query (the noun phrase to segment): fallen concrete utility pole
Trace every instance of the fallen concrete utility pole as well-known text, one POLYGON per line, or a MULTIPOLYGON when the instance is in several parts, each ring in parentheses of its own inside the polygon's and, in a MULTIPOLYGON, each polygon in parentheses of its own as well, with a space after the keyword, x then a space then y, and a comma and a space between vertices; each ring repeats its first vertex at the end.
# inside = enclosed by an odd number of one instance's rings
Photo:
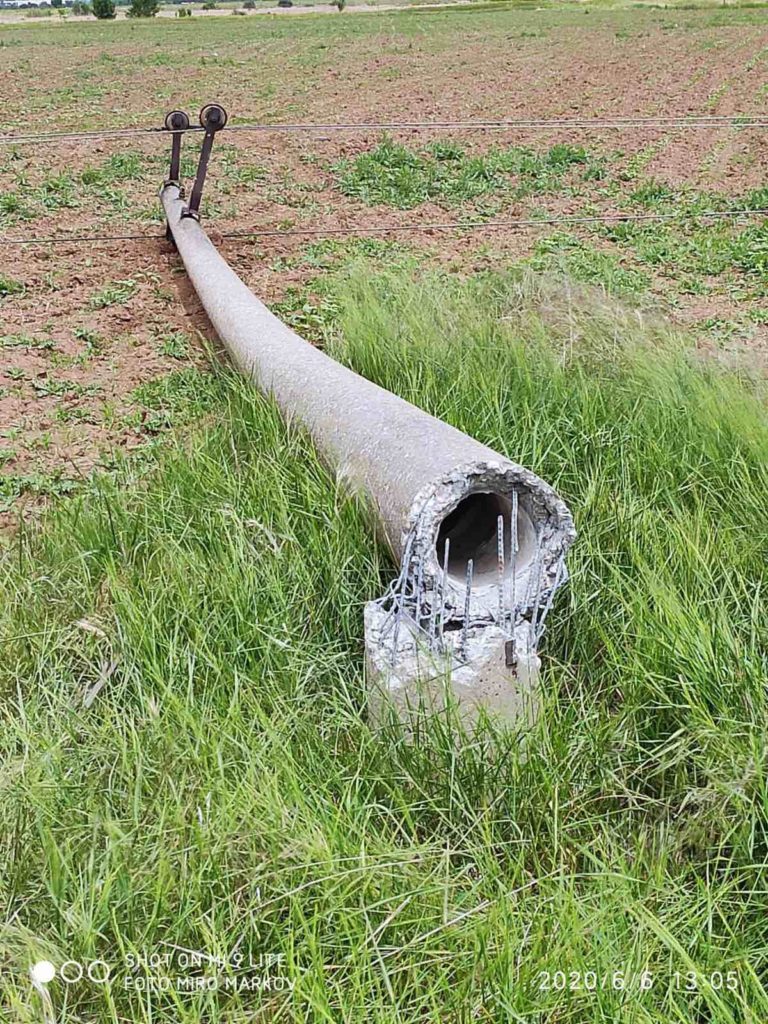
POLYGON ((353 491, 361 493, 373 510, 381 533, 400 565, 400 575, 385 596, 365 606, 366 657, 373 720, 383 719, 392 705, 405 720, 416 710, 438 711, 453 693, 466 720, 473 720, 481 708, 509 719, 532 716, 536 709, 537 648, 556 588, 566 579, 565 555, 576 534, 570 512, 551 487, 535 474, 348 369, 309 344, 273 315, 228 266, 184 203, 179 182, 169 181, 160 193, 170 233, 208 317, 238 370, 274 399, 287 420, 307 429, 321 457, 353 491))

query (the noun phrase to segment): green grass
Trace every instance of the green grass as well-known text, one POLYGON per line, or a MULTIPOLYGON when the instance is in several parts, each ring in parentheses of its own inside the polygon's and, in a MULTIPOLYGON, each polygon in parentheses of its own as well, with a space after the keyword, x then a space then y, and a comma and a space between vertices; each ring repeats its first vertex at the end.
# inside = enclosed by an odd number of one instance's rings
POLYGON ((88 167, 80 175, 80 179, 83 185, 101 187, 110 185, 114 181, 130 181, 138 179, 147 173, 148 158, 143 154, 134 152, 127 152, 113 155, 105 160, 99 167, 88 167))
POLYGON ((459 209, 470 218, 509 217, 509 203, 536 202, 521 211, 518 205, 513 215, 535 219, 553 212, 537 198, 561 192, 578 198, 582 205, 576 216, 587 217, 620 211, 629 216, 659 216, 667 220, 600 224, 587 222, 574 228, 577 233, 557 232, 532 242, 533 254, 524 261, 536 270, 563 270, 576 280, 599 284, 616 294, 637 295, 652 289, 674 305, 685 295, 717 294, 752 301, 764 297, 768 255, 768 229, 761 219, 720 219, 701 216, 709 212, 764 211, 768 202, 765 188, 734 194, 674 186, 660 180, 641 177, 637 157, 626 160, 621 152, 599 155, 571 145, 557 145, 541 151, 522 147, 496 148, 471 155, 453 140, 443 140, 417 151, 387 139, 359 156, 339 162, 334 168, 338 190, 367 204, 412 209, 428 202, 459 209))
POLYGON ((101 354, 106 344, 106 340, 96 332, 90 329, 81 327, 76 327, 73 331, 74 338, 84 344, 84 352, 82 357, 86 359, 101 354))
POLYGON ((697 215, 708 211, 764 210, 768 201, 766 190, 760 189, 731 197, 716 193, 700 193, 674 189, 662 182, 648 179, 630 194, 630 201, 654 213, 676 218, 666 223, 628 223, 612 225, 600 231, 605 238, 619 245, 624 253, 629 253, 641 264, 674 281, 686 275, 705 289, 707 277, 740 278, 752 297, 765 294, 765 280, 768 269, 768 228, 764 218, 750 223, 697 219, 697 215))
POLYGON ((558 271, 577 281, 601 286, 611 293, 622 295, 632 295, 641 294, 649 288, 651 281, 648 274, 639 269, 625 266, 620 256, 615 253, 597 250, 578 238, 564 233, 557 233, 538 240, 534 245, 532 254, 525 262, 537 271, 558 271))
POLYGON ((53 473, 38 473, 20 474, 6 473, 0 474, 0 511, 5 512, 12 507, 15 501, 22 496, 54 497, 73 493, 78 486, 78 482, 65 476, 64 471, 57 471, 53 473))
MULTIPOLYGON (((3 169, 11 172, 14 189, 0 193, 0 210, 8 224, 45 218, 50 212, 65 209, 79 209, 85 206, 93 207, 96 202, 108 204, 108 218, 135 212, 136 205, 133 194, 129 196, 114 185, 129 183, 150 191, 167 160, 134 151, 111 155, 96 166, 91 164, 77 174, 66 171, 54 175, 48 174, 32 179, 26 168, 16 169, 12 162, 3 169)), ((185 172, 191 171, 188 157, 185 161, 185 172)))
POLYGON ((52 351, 56 346, 50 337, 40 337, 22 334, 10 334, 8 335, 0 335, 0 348, 23 348, 28 350, 47 351, 52 351))
POLYGON ((30 961, 103 958, 114 968, 112 985, 51 983, 57 1019, 117 1022, 362 1021, 755 1022, 765 1020, 768 925, 764 909, 768 809, 764 593, 768 432, 764 406, 754 388, 690 358, 682 340, 588 287, 546 276, 485 274, 465 281, 408 270, 375 275, 368 266, 332 277, 327 344, 360 371, 531 467, 552 482, 572 505, 580 533, 571 558, 572 581, 557 599, 544 649, 543 713, 522 754, 516 735, 486 728, 459 744, 455 722, 435 722, 415 747, 394 730, 378 737, 365 725, 361 643, 363 601, 379 593, 392 570, 361 505, 341 493, 300 431, 286 429, 272 405, 228 377, 180 371, 140 396, 158 411, 184 408, 198 420, 138 464, 119 462, 114 479, 100 478, 54 508, 43 531, 17 534, 0 565, 0 757, 0 887, 3 991, 13 1020, 38 1022, 42 1012, 25 973, 30 961), (180 948, 244 964, 271 953, 291 991, 140 992, 145 976, 218 974, 214 967, 183 968, 180 948), (720 985, 716 972, 734 972, 736 991, 720 985), (687 972, 695 972, 699 991, 686 991, 687 972))
POLYGON ((49 212, 64 209, 74 209, 81 205, 77 180, 66 171, 59 174, 46 176, 40 186, 32 190, 32 198, 40 205, 42 212, 49 212))
POLYGON ((344 194, 358 198, 371 205, 384 204, 407 210, 427 201, 441 201, 452 205, 499 193, 516 198, 558 190, 566 185, 565 176, 573 167, 580 167, 582 178, 600 176, 600 164, 591 160, 585 148, 560 143, 541 153, 526 147, 493 148, 483 155, 470 155, 456 142, 435 142, 420 153, 388 138, 374 149, 351 160, 340 161, 335 167, 339 188, 344 194))
POLYGON ((189 357, 190 351, 190 341, 188 336, 182 331, 171 331, 159 336, 158 341, 158 350, 162 355, 179 360, 183 360, 189 357))
POLYGON ((23 294, 25 290, 24 283, 4 275, 0 275, 0 299, 10 296, 23 294))
POLYGON ((30 214, 22 198, 16 192, 5 192, 0 195, 0 211, 8 222, 13 223, 18 219, 29 219, 30 214))
POLYGON ((135 281, 128 279, 112 282, 93 294, 89 304, 91 309, 96 310, 105 308, 115 305, 122 305, 129 301, 136 291, 137 285, 135 281))

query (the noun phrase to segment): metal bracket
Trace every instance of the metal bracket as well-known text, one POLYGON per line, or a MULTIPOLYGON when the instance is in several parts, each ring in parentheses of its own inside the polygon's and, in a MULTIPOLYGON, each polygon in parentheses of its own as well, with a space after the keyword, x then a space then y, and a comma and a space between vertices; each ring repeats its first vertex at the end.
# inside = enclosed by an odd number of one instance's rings
POLYGON ((190 128, 190 117, 182 110, 174 110, 166 115, 164 124, 166 130, 173 133, 172 139, 171 158, 169 176, 165 183, 167 185, 173 184, 180 187, 180 168, 182 137, 184 132, 190 128))
POLYGON ((215 136, 218 131, 225 127, 229 116, 223 107, 217 104, 208 104, 201 109, 200 116, 200 124, 206 130, 201 150, 195 179, 188 203, 181 212, 181 217, 199 220, 199 210, 209 161, 215 136))
MULTIPOLYGON (((180 197, 183 197, 183 189, 180 179, 181 150, 183 133, 189 129, 190 123, 189 116, 184 111, 175 110, 168 113, 165 118, 164 126, 167 131, 172 132, 171 155, 169 175, 165 182, 163 188, 173 184, 179 188, 180 197)), ((170 225, 166 224, 166 240, 173 241, 170 225)))

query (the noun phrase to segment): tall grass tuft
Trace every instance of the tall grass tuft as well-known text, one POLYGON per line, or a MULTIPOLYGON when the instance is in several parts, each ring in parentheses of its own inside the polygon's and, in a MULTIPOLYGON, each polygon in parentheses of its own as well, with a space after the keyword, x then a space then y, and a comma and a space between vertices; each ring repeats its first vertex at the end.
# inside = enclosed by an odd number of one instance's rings
POLYGON ((276 1020, 365 1022, 762 1020, 766 1015, 766 635, 763 588, 768 543, 765 409, 757 387, 701 363, 669 329, 603 295, 554 278, 485 275, 470 279, 356 268, 332 282, 333 352, 356 369, 537 471, 572 505, 580 532, 544 646, 544 711, 522 753, 516 735, 487 726, 457 745, 454 722, 436 722, 415 746, 396 733, 374 736, 365 725, 361 651, 362 602, 377 593, 393 568, 375 542, 364 507, 341 493, 301 433, 286 429, 272 406, 226 375, 211 378, 203 407, 214 411, 140 472, 127 463, 116 483, 100 480, 78 498, 58 505, 40 535, 21 531, 0 565, 0 788, 0 936, 4 995, 17 1020, 42 1019, 26 970, 35 959, 104 959, 113 966, 111 985, 50 983, 54 1005, 70 1019, 147 1022, 276 1020), (269 952, 283 987, 241 988, 235 979, 264 976, 258 957, 269 952), (210 988, 164 992, 157 977, 216 977, 210 988), (179 950, 196 950, 230 964, 182 967, 179 950))

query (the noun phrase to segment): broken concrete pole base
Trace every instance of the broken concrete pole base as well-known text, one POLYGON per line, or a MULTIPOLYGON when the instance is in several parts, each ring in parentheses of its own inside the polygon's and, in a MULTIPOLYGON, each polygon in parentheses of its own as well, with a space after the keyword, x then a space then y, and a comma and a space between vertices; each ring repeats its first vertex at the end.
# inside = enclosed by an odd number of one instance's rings
POLYGON ((539 702, 537 686, 540 662, 535 650, 531 624, 523 620, 516 628, 514 636, 514 658, 510 660, 509 633, 498 626, 484 623, 469 627, 465 634, 460 630, 445 633, 444 649, 436 650, 427 642, 412 619, 401 617, 396 638, 392 636, 395 625, 391 612, 384 610, 380 601, 372 601, 365 606, 365 643, 369 722, 375 729, 385 725, 393 711, 407 730, 453 705, 463 726, 470 728, 483 716, 502 724, 525 728, 533 724, 538 714, 539 702))
POLYGON ((383 724, 394 711, 407 726, 453 705, 460 721, 470 727, 483 716, 520 728, 532 724, 538 712, 537 680, 539 667, 537 649, 555 593, 567 577, 564 557, 574 534, 568 510, 545 483, 529 471, 500 459, 460 464, 417 495, 401 545, 400 574, 382 597, 366 606, 365 629, 370 713, 373 724, 383 724))

